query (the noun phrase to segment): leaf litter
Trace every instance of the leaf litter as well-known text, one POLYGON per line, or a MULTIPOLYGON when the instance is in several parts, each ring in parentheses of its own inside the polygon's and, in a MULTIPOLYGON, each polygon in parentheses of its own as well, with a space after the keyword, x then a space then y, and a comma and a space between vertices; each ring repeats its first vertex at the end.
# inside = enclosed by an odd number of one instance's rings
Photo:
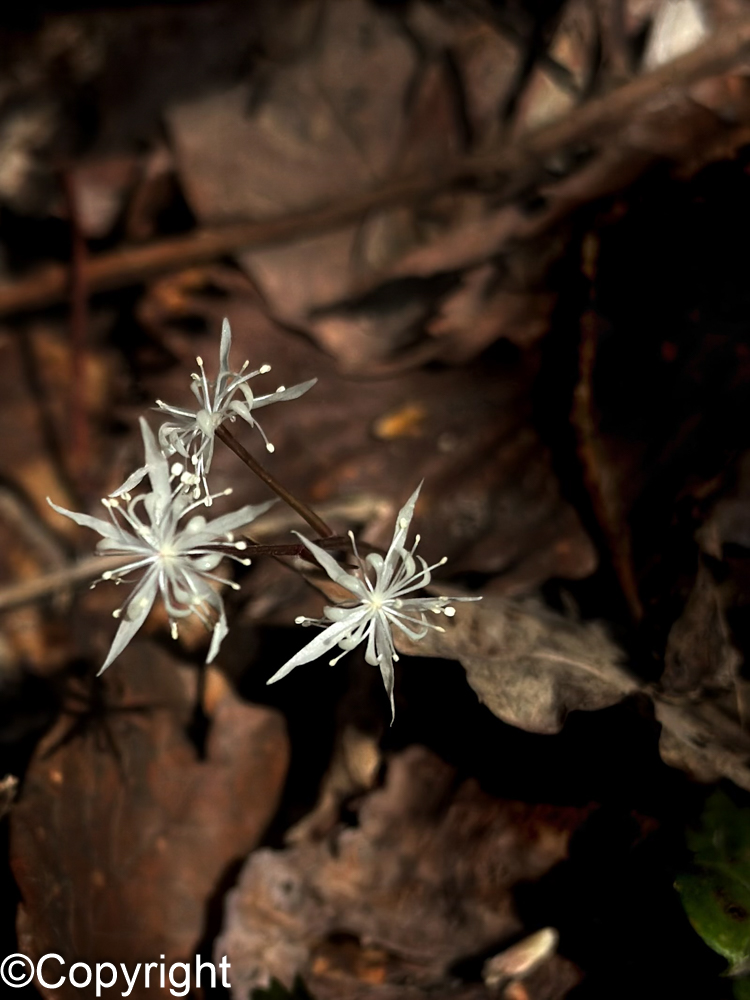
MULTIPOLYGON (((222 317, 230 318, 237 356, 273 366, 262 392, 319 378, 290 414, 268 410, 272 474, 372 552, 386 548, 396 511, 424 478, 416 519, 427 561, 451 560, 434 593, 484 597, 416 645, 399 640, 398 652, 439 660, 473 691, 497 737, 512 726, 553 742, 602 713, 620 712, 650 729, 654 787, 676 794, 676 816, 652 799, 643 838, 655 844, 693 811, 701 782, 727 779, 750 791, 745 612, 747 601, 747 352, 744 259, 726 254, 727 234, 743 213, 750 123, 743 5, 567 3, 533 13, 477 0, 453 4, 312 0, 296 5, 259 4, 252 20, 229 3, 171 13, 146 7, 128 25, 113 11, 52 15, 36 32, 3 26, 13 72, 0 75, 3 336, 0 519, 3 582, 15 586, 73 570, 79 537, 50 520, 41 498, 50 492, 76 510, 122 483, 137 448, 137 416, 157 398, 186 406, 185 375, 196 355, 211 356, 222 317), (35 308, 67 301, 65 226, 90 240, 74 287, 103 293, 69 318, 81 337, 67 339, 67 316, 35 308), (734 192, 723 230, 706 231, 700 206, 734 192), (697 218, 707 249, 684 257, 679 218, 697 218), (69 449, 82 413, 89 435, 83 462, 69 449), (58 184, 60 162, 78 196, 66 205, 58 184), (81 378, 74 406, 64 368, 81 378), (138 53, 138 81, 122 67, 138 53), (161 55, 168 35, 177 55, 161 55)), ((105 623, 116 602, 101 591, 73 599, 76 578, 40 591, 56 598, 5 612, 0 647, 0 696, 18 715, 0 731, 9 750, 7 792, 19 946, 33 957, 51 949, 73 959, 133 961, 211 951, 232 954, 236 998, 261 986, 349 998, 487 997, 525 1000, 618 993, 606 968, 574 943, 580 929, 523 909, 524 888, 581 862, 571 850, 597 808, 588 799, 555 806, 503 794, 502 767, 533 783, 526 761, 472 760, 464 775, 423 746, 408 703, 402 748, 389 752, 382 719, 373 723, 373 684, 351 684, 351 671, 372 669, 355 658, 340 682, 315 662, 277 702, 290 719, 291 744, 262 684, 300 648, 282 626, 342 596, 300 555, 255 563, 227 610, 234 625, 218 661, 252 703, 211 670, 203 693, 194 684, 206 637, 186 628, 174 661, 159 648, 167 622, 154 613, 137 648, 96 697, 81 677, 108 646, 105 623), (32 676, 57 698, 60 718, 43 737, 34 710, 15 693, 32 676), (320 716, 325 692, 339 703, 320 716)), ((213 472, 242 505, 269 499, 226 449, 216 449, 213 472)), ((677 988, 674 969, 648 980, 656 996, 677 988)), ((466 717, 458 711, 453 740, 461 745, 466 717)), ((396 671, 396 700, 409 697, 396 671)), ((684 932, 670 915, 670 941, 684 932)))

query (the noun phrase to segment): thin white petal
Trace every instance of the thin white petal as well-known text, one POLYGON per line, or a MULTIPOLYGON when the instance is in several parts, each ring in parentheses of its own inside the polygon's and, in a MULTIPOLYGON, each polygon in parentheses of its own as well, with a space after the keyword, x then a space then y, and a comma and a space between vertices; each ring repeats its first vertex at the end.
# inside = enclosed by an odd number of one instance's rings
POLYGON ((144 623, 153 605, 157 591, 157 574, 152 569, 144 579, 132 596, 128 608, 134 607, 134 616, 130 618, 123 618, 114 638, 106 659, 98 672, 98 676, 104 672, 126 647, 144 623))
POLYGON ((391 726, 395 718, 394 683, 394 674, 393 663, 390 654, 384 654, 379 666, 380 666, 381 675, 390 703, 392 713, 391 726))
POLYGON ((157 442, 151 429, 143 417, 139 419, 144 446, 144 450, 149 477, 155 499, 154 514, 158 520, 164 509, 169 503, 171 499, 169 463, 159 448, 157 442))
POLYGON ((424 481, 422 480, 413 493, 398 513, 395 526, 393 540, 391 544, 391 549, 398 548, 404 548, 405 544, 405 540, 413 517, 416 504, 424 481))
POLYGON ((213 630, 211 642, 206 661, 207 665, 213 661, 219 650, 221 643, 228 633, 228 628, 224 609, 222 605, 219 617, 213 630))
POLYGON ((108 495, 112 498, 116 498, 120 496, 124 493, 132 492, 135 487, 139 485, 148 472, 148 466, 143 466, 130 475, 123 484, 116 490, 108 495))
POLYGON ((107 521, 82 513, 72 512, 55 504, 48 496, 47 501, 52 508, 59 513, 69 518, 79 525, 90 528, 106 538, 117 541, 122 539, 123 533, 118 527, 111 522, 107 521))
POLYGON ((252 408, 257 409, 276 402, 285 401, 299 398, 317 383, 318 379, 314 378, 288 388, 282 391, 261 396, 256 396, 253 401, 252 408))
POLYGON ((297 532, 294 532, 297 536, 312 553, 321 566, 332 580, 364 600, 368 599, 369 592, 363 583, 356 577, 342 569, 329 553, 297 532))
POLYGON ((228 319, 224 318, 222 325, 220 348, 219 373, 219 378, 224 374, 229 374, 229 355, 231 348, 232 338, 230 325, 228 319))
POLYGON ((286 676, 297 666, 314 660, 331 649, 369 613, 369 609, 361 608, 354 611, 352 615, 342 621, 333 623, 315 637, 276 672, 266 683, 271 685, 286 676))

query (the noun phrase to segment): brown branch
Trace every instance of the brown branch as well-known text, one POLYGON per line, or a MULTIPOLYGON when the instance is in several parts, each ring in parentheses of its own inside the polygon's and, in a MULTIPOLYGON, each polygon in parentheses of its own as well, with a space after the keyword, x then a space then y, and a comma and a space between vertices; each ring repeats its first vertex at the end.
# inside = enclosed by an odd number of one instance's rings
MULTIPOLYGON (((159 274, 243 250, 259 248, 343 227, 372 212, 397 204, 425 198, 457 182, 495 175, 508 177, 513 183, 505 185, 504 197, 510 197, 554 153, 584 142, 599 141, 630 116, 632 112, 663 93, 685 88, 702 79, 725 71, 750 55, 750 15, 725 24, 700 47, 597 98, 588 101, 560 121, 539 128, 513 143, 479 154, 456 159, 441 170, 395 179, 375 190, 366 191, 330 205, 319 206, 291 216, 259 222, 241 222, 219 227, 211 227, 143 246, 124 248, 90 259, 83 270, 90 293, 138 283, 159 274)), ((0 287, 0 315, 52 305, 65 299, 70 270, 62 265, 49 265, 43 270, 0 287)))
POLYGON ((70 302, 70 366, 69 425, 70 463, 75 478, 84 477, 89 466, 89 438, 86 402, 85 370, 88 317, 87 265, 88 251, 79 216, 77 195, 74 176, 70 170, 66 169, 61 172, 61 178, 70 229, 71 255, 69 292, 70 302))
POLYGON ((609 553, 611 563, 633 620, 639 622, 643 614, 633 563, 630 528, 622 514, 620 499, 598 428, 598 418, 594 395, 594 370, 598 346, 600 321, 595 308, 595 287, 599 248, 598 238, 590 232, 584 239, 582 250, 582 271, 589 284, 589 303, 581 318, 580 325, 581 333, 579 345, 579 378, 574 390, 571 422, 576 433, 578 455, 582 467, 583 477, 593 512, 609 553))
POLYGON ((323 538, 333 536, 333 531, 319 516, 274 479, 271 475, 244 447, 224 426, 220 425, 215 432, 216 436, 228 447, 265 483, 286 503, 294 510, 323 538))
MULTIPOLYGON (((127 564, 131 557, 123 556, 100 556, 94 555, 72 566, 0 589, 0 613, 46 598, 65 590, 100 578, 104 572, 113 571, 127 564)), ((313 556, 302 543, 284 544, 248 544, 242 554, 244 558, 269 557, 301 557, 313 563, 313 556)), ((346 536, 332 536, 314 539, 317 545, 327 550, 336 549, 349 549, 350 543, 346 536)))

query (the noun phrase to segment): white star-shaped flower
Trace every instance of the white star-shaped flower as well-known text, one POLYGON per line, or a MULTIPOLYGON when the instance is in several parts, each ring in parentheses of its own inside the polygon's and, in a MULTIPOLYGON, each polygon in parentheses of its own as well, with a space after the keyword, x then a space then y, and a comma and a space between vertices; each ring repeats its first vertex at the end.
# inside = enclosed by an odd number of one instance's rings
POLYGON ((196 358, 200 374, 193 373, 191 388, 200 405, 197 410, 172 406, 160 400, 156 400, 158 408, 170 417, 161 426, 158 433, 160 446, 166 455, 179 454, 191 463, 200 483, 208 495, 205 478, 211 466, 216 429, 227 420, 232 421, 239 417, 260 431, 268 451, 272 452, 274 448, 253 415, 253 411, 273 403, 297 398, 307 391, 318 381, 314 378, 289 388, 281 386, 272 393, 256 397, 248 383, 251 378, 271 371, 270 365, 264 365, 254 371, 248 372, 249 361, 245 361, 237 373, 230 369, 231 330, 228 320, 224 318, 221 336, 219 370, 216 379, 211 381, 207 378, 202 358, 196 358), (239 392, 243 399, 235 398, 239 392))
POLYGON ((392 710, 392 721, 395 714, 393 691, 394 681, 393 663, 399 659, 395 649, 392 630, 395 626, 414 641, 423 638, 429 629, 444 631, 442 627, 426 619, 425 612, 452 617, 455 613, 454 602, 475 601, 482 598, 412 597, 406 596, 430 584, 432 570, 446 563, 446 557, 430 567, 421 556, 414 556, 420 538, 418 534, 409 550, 404 546, 421 487, 421 483, 398 514, 392 542, 385 557, 371 552, 363 562, 354 548, 359 564, 360 576, 347 572, 322 548, 302 536, 297 535, 333 581, 354 595, 352 601, 325 608, 323 619, 297 618, 297 624, 321 626, 325 629, 277 671, 266 683, 275 683, 301 664, 311 661, 338 646, 344 651, 329 662, 332 666, 346 653, 366 640, 365 660, 379 667, 392 710))
POLYGON ((115 496, 103 501, 110 515, 108 520, 66 510, 47 500, 55 510, 102 535, 96 550, 101 554, 131 557, 122 567, 104 573, 101 579, 122 583, 131 572, 144 571, 127 602, 113 615, 121 621, 106 659, 99 672, 103 672, 124 649, 144 623, 158 594, 162 596, 170 620, 172 635, 176 639, 178 620, 195 614, 213 634, 206 662, 213 660, 228 630, 222 598, 211 586, 212 582, 224 583, 236 589, 238 585, 212 573, 225 555, 248 566, 249 560, 236 554, 247 548, 245 541, 235 541, 233 533, 266 511, 275 501, 246 506, 234 512, 208 521, 202 514, 195 514, 182 524, 183 518, 196 509, 207 505, 207 497, 195 502, 185 488, 195 478, 178 464, 170 468, 145 420, 140 418, 146 463, 142 472, 150 479, 151 491, 132 497, 122 486, 115 496))

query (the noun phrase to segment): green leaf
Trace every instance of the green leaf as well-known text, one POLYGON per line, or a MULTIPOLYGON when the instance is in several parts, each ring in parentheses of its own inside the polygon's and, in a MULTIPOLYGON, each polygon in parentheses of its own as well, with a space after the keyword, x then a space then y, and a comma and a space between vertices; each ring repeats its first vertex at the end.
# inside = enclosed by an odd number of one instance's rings
POLYGON ((688 834, 687 843, 694 855, 692 870, 678 877, 675 884, 691 925, 707 944, 731 963, 728 973, 733 976, 750 970, 750 809, 737 807, 725 793, 717 792, 708 799, 698 829, 688 834))

